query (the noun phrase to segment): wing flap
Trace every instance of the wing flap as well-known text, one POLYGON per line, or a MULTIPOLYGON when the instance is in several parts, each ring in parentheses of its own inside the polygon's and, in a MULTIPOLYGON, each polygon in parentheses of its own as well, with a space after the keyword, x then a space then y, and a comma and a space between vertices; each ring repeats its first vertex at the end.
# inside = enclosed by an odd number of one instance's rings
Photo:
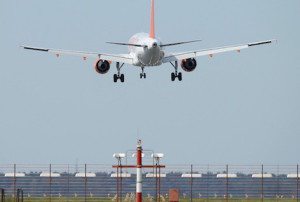
POLYGON ((206 49, 204 50, 187 52, 171 54, 167 56, 163 59, 163 63, 171 62, 176 61, 182 60, 190 58, 194 58, 202 56, 213 56, 214 54, 225 53, 223 52, 239 51, 243 49, 247 49, 247 48, 261 45, 270 44, 274 42, 276 42, 276 40, 270 40, 266 41, 263 41, 245 44, 246 45, 237 45, 231 46, 221 47, 210 49, 206 49))
POLYGON ((129 64, 133 64, 133 57, 128 54, 120 54, 116 55, 112 54, 108 54, 92 52, 76 51, 69 50, 51 49, 35 47, 25 46, 20 46, 23 48, 27 50, 38 51, 51 53, 57 56, 65 55, 76 56, 81 57, 85 59, 90 58, 101 59, 116 62, 124 63, 129 64))

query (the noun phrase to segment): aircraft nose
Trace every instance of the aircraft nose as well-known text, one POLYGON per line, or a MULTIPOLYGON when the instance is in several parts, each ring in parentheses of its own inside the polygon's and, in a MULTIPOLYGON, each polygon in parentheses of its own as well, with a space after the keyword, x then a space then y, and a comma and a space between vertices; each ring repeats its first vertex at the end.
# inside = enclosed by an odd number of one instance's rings
POLYGON ((157 42, 154 42, 152 45, 153 48, 156 48, 158 46, 157 42))

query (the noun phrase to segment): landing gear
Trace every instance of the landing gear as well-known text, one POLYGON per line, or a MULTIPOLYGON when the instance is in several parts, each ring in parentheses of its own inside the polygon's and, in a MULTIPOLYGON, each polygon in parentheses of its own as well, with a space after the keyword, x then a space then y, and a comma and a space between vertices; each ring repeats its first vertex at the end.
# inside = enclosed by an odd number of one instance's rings
POLYGON ((180 72, 178 72, 178 63, 176 60, 174 65, 172 62, 170 62, 173 67, 175 68, 175 72, 172 72, 171 75, 171 81, 175 81, 175 80, 177 77, 179 81, 182 81, 182 73, 180 72))
POLYGON ((145 80, 146 78, 146 73, 140 73, 140 79, 144 78, 145 80))
POLYGON ((145 80, 146 78, 146 73, 144 71, 144 67, 140 67, 142 68, 142 73, 140 73, 140 79, 144 78, 145 80))
POLYGON ((124 74, 121 74, 120 79, 122 83, 125 81, 124 74))
POLYGON ((116 74, 114 74, 113 79, 115 83, 120 79, 121 82, 123 83, 125 80, 124 74, 121 74, 120 71, 124 64, 123 62, 121 66, 119 62, 118 63, 117 61, 116 66, 118 73, 116 74))
POLYGON ((119 78, 122 83, 126 80, 125 79, 124 74, 119 74, 121 75, 114 74, 114 75, 113 79, 115 83, 118 81, 119 78))
POLYGON ((114 80, 115 84, 116 83, 118 79, 118 78, 117 74, 114 74, 114 78, 113 76, 114 80))
POLYGON ((174 81, 175 81, 176 75, 175 77, 175 73, 172 72, 171 75, 171 80, 174 81))
POLYGON ((182 74, 183 73, 179 72, 177 78, 178 76, 178 80, 181 81, 182 81, 182 74))

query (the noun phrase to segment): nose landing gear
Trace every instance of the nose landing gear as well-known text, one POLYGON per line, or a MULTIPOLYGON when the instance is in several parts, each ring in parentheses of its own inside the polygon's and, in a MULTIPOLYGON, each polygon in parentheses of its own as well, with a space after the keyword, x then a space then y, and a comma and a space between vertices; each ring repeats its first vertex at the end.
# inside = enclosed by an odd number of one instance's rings
POLYGON ((146 78, 146 73, 144 71, 144 67, 141 67, 142 71, 142 73, 140 73, 140 79, 144 78, 145 80, 146 78))
POLYGON ((140 73, 140 79, 144 78, 145 80, 146 78, 146 73, 140 73))
POLYGON ((182 81, 182 73, 180 72, 178 72, 178 60, 177 62, 176 60, 174 65, 172 62, 170 62, 173 67, 175 68, 175 72, 172 72, 171 75, 171 81, 175 81, 175 80, 177 77, 179 81, 182 81))
POLYGON ((124 64, 123 62, 120 66, 120 63, 118 62, 117 61, 116 66, 118 73, 116 74, 114 74, 113 79, 115 83, 120 79, 121 82, 123 83, 125 80, 124 74, 121 74, 120 71, 124 64))

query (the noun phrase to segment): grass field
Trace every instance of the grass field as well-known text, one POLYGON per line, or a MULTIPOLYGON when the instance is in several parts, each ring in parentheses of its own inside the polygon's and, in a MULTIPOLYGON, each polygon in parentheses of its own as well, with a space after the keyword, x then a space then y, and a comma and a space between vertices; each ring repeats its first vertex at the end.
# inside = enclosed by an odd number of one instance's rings
MULTIPOLYGON (((86 198, 88 199, 77 197, 79 198, 66 198, 62 197, 60 198, 56 197, 48 198, 39 197, 41 198, 35 198, 31 197, 31 198, 24 197, 24 202, 86 202, 109 202, 116 201, 110 198, 86 198)), ((228 199, 229 202, 293 202, 297 202, 297 199, 265 199, 262 201, 262 199, 241 199, 235 198, 237 199, 228 199)), ((193 199, 193 202, 226 202, 227 200, 222 198, 218 199, 212 198, 208 199, 193 199)), ((17 201, 13 198, 6 198, 5 202, 15 202, 17 201)), ((180 202, 189 202, 192 200, 188 199, 182 199, 184 198, 180 199, 180 202)), ((145 197, 143 201, 148 202, 156 202, 153 200, 149 200, 149 199, 145 197)), ((161 202, 165 202, 169 201, 166 198, 165 200, 161 200, 161 202)), ((132 202, 129 200, 124 200, 124 199, 121 201, 128 202, 132 202)))

